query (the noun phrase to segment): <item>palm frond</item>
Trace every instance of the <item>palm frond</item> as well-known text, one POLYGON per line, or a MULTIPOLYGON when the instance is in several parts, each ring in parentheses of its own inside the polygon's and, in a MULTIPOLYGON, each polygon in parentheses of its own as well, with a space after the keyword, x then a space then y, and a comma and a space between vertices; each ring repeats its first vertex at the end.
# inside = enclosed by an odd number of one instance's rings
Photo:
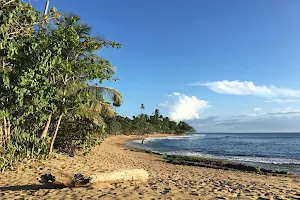
POLYGON ((92 39, 93 41, 103 44, 101 43, 105 43, 105 39, 101 36, 99 35, 97 35, 93 37, 92 39))
POLYGON ((103 117, 112 117, 116 114, 115 113, 113 109, 110 104, 110 103, 99 101, 95 101, 91 106, 87 107, 83 107, 81 110, 81 112, 86 118, 91 119, 98 122, 102 122, 103 121, 103 117))
POLYGON ((94 121, 94 123, 100 125, 100 124, 104 124, 104 121, 102 116, 104 116, 101 113, 101 107, 98 107, 94 105, 93 105, 89 107, 82 107, 80 111, 79 110, 80 115, 84 116, 86 118, 94 121))
POLYGON ((65 27, 69 27, 74 25, 74 20, 75 22, 75 23, 79 21, 81 19, 80 16, 73 13, 70 13, 66 15, 64 19, 64 25, 65 27))
POLYGON ((113 105, 117 107, 119 107, 122 103, 123 100, 122 97, 121 93, 116 90, 117 89, 106 87, 90 86, 89 85, 87 89, 89 93, 93 95, 96 100, 107 100, 113 102, 113 105))
POLYGON ((64 26, 67 27, 73 27, 76 31, 78 35, 82 38, 86 35, 89 35, 91 31, 92 27, 85 23, 79 22, 81 20, 80 16, 72 13, 70 13, 65 17, 64 26))
POLYGON ((109 103, 105 102, 95 102, 92 107, 97 110, 99 111, 101 116, 112 117, 116 114, 115 113, 113 109, 109 103))
POLYGON ((79 36, 82 38, 86 35, 90 34, 92 27, 85 23, 79 23, 75 25, 74 24, 74 28, 79 36))

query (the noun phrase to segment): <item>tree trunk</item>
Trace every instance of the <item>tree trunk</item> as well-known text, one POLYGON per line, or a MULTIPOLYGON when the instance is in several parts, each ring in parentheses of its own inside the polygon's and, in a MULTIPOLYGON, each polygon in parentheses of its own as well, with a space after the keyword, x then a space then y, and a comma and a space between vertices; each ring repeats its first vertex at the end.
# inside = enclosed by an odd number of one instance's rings
MULTIPOLYGON (((44 18, 47 14, 49 5, 49 0, 46 0, 46 2, 44 10, 44 16, 43 16, 44 18)), ((43 19, 42 26, 44 26, 45 19, 43 19)))
POLYGON ((46 124, 44 129, 40 138, 42 139, 46 137, 48 132, 52 117, 52 113, 50 113, 46 124))
POLYGON ((0 123, 0 150, 2 148, 3 140, 3 131, 2 120, 0 123))
POLYGON ((9 147, 10 143, 11 128, 11 125, 10 120, 7 120, 8 127, 7 130, 7 147, 9 147))
MULTIPOLYGON (((56 125, 55 132, 52 138, 50 147, 49 156, 47 157, 51 158, 52 157, 52 153, 54 144, 58 131, 62 118, 63 113, 63 109, 62 108, 61 113, 58 120, 56 125)), ((66 86, 68 74, 65 75, 64 83, 65 87, 63 93, 63 101, 62 106, 63 108, 66 100, 66 86)), ((68 58, 67 59, 68 61, 68 58)))
POLYGON ((4 125, 4 138, 6 145, 7 146, 8 146, 7 135, 8 137, 7 124, 6 118, 4 115, 3 119, 4 125))
POLYGON ((47 15, 49 3, 49 0, 46 0, 46 3, 44 11, 44 15, 47 15))
POLYGON ((58 131, 61 121, 62 117, 62 113, 59 117, 59 118, 56 125, 55 132, 52 138, 50 147, 49 156, 47 157, 51 158, 52 157, 52 153, 54 144, 58 131))

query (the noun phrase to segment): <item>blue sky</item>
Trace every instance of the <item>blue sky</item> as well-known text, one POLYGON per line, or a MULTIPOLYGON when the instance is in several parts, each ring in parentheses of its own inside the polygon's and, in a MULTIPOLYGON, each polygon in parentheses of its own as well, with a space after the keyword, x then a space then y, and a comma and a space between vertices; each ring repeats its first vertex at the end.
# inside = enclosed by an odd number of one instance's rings
MULTIPOLYGON (((155 108, 159 108, 164 116, 169 116, 176 120, 187 120, 200 132, 229 131, 239 132, 280 131, 300 131, 300 67, 300 1, 296 0, 247 0, 243 1, 235 0, 220 1, 208 0, 191 0, 187 1, 179 0, 110 0, 104 1, 88 0, 82 1, 60 0, 50 0, 50 7, 55 7, 61 12, 68 13, 72 12, 81 16, 83 21, 93 26, 93 34, 99 34, 108 40, 116 40, 122 44, 121 50, 106 49, 99 53, 115 65, 119 82, 109 82, 104 85, 116 88, 123 94, 124 104, 116 110, 120 115, 132 116, 140 113, 140 104, 144 103, 146 108, 144 112, 151 115, 155 108)), ((42 10, 46 1, 30 0, 34 7, 42 10)))

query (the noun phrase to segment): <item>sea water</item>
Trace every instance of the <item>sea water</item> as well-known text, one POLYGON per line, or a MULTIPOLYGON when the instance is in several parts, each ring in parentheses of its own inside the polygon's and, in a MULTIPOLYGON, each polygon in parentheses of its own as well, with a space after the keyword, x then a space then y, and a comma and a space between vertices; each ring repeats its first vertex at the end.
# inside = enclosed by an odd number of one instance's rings
POLYGON ((172 155, 179 155, 196 156, 206 158, 212 158, 229 160, 254 166, 268 169, 284 171, 289 171, 295 173, 300 174, 300 133, 222 133, 196 133, 183 136, 171 136, 160 138, 146 138, 142 144, 142 140, 136 140, 128 142, 129 145, 154 151, 155 152, 172 155))

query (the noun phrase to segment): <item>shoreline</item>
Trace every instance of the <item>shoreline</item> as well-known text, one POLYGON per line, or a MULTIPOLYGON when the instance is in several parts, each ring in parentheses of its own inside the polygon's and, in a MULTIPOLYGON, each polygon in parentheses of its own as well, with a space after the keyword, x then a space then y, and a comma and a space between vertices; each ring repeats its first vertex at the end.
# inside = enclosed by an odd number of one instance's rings
MULTIPOLYGON (((158 156, 164 156, 165 161, 171 164, 180 165, 211 168, 226 170, 236 170, 244 172, 260 174, 276 176, 280 175, 283 176, 287 176, 300 177, 300 175, 288 171, 284 171, 268 169, 263 168, 254 166, 249 164, 245 164, 241 162, 236 161, 236 162, 230 160, 210 158, 205 158, 197 156, 174 155, 166 155, 165 157, 163 153, 158 152, 154 152, 154 151, 128 145, 127 143, 134 140, 141 140, 139 139, 131 139, 124 142, 124 146, 130 150, 136 152, 140 152, 158 156)), ((176 136, 178 135, 162 135, 156 137, 176 136)), ((150 137, 144 137, 140 139, 152 138, 156 135, 150 135, 150 137)))
MULTIPOLYGON (((82 152, 76 153, 74 158, 64 154, 58 154, 55 159, 40 161, 24 161, 13 170, 0 173, 0 193, 1 199, 100 199, 182 199, 256 199, 260 198, 269 199, 293 199, 300 198, 300 178, 292 177, 264 175, 239 171, 180 165, 176 165, 168 163, 160 156, 151 155, 146 153, 130 151, 125 145, 126 141, 142 138, 146 136, 127 136, 122 135, 108 137, 98 146, 93 147, 89 154, 84 156, 82 152), (145 169, 149 174, 149 179, 144 182, 126 182, 118 183, 93 185, 90 187, 85 187, 57 189, 41 189, 37 179, 43 174, 51 174, 57 177, 57 181, 69 180, 75 173, 81 173, 85 175, 104 172, 109 172, 123 169, 145 169)), ((160 135, 156 134, 149 137, 157 137, 160 135)), ((160 136, 171 136, 169 134, 160 136)))

